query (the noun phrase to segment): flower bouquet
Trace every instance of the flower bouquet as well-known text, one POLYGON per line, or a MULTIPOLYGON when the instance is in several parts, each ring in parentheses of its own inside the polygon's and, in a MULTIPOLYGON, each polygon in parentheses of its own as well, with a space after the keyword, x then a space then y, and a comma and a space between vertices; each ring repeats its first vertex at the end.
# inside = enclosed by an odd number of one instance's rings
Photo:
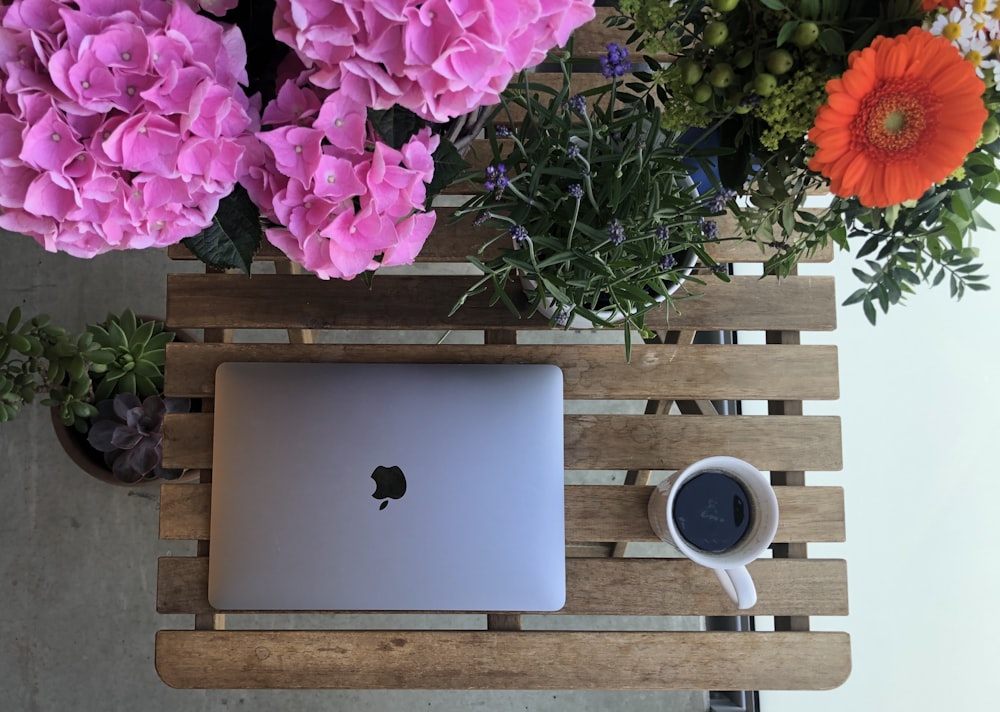
POLYGON ((456 217, 474 216, 473 225, 485 234, 480 254, 499 243, 499 254, 493 258, 469 257, 484 274, 457 303, 456 310, 473 294, 491 290, 493 302, 502 301, 516 314, 540 312, 558 327, 623 326, 627 352, 633 328, 648 336, 643 320, 650 310, 689 296, 678 291, 689 276, 697 257, 706 265, 714 265, 703 246, 718 233, 713 217, 723 212, 726 203, 709 183, 697 186, 698 162, 683 159, 688 148, 660 129, 663 111, 649 92, 636 93, 628 87, 631 67, 627 49, 611 43, 600 60, 605 82, 576 94, 572 86, 573 68, 580 60, 552 57, 561 71, 561 81, 545 82, 538 75, 523 73, 503 92, 498 122, 488 128, 490 155, 485 171, 468 177, 482 189, 455 212, 456 217), (528 303, 520 307, 506 292, 510 282, 521 281, 527 289, 528 303))
POLYGON ((88 257, 113 249, 159 247, 182 241, 207 263, 248 269, 253 254, 264 237, 322 278, 350 278, 379 266, 412 262, 435 223, 430 197, 460 169, 454 124, 477 126, 464 118, 495 102, 515 73, 541 60, 548 49, 566 42, 572 30, 595 16, 589 0, 520 3, 501 12, 484 0, 200 0, 28 0, 14 0, 0 9, 0 227, 31 236, 48 250, 88 257))
POLYGON ((1000 44, 1000 10, 995 0, 865 3, 855 0, 720 0, 667 3, 650 0, 623 0, 615 24, 633 32, 632 38, 645 52, 672 54, 670 65, 655 65, 651 84, 665 107, 663 128, 688 132, 697 153, 711 154, 718 163, 719 180, 735 194, 729 204, 744 234, 773 249, 766 272, 787 275, 802 257, 832 242, 866 260, 855 272, 863 284, 846 302, 862 304, 869 321, 876 321, 876 305, 885 311, 921 283, 937 284, 948 278, 953 296, 985 288, 970 233, 988 224, 975 210, 983 201, 1000 202, 997 75, 1000 44), (832 193, 826 207, 817 207, 811 195, 832 193))

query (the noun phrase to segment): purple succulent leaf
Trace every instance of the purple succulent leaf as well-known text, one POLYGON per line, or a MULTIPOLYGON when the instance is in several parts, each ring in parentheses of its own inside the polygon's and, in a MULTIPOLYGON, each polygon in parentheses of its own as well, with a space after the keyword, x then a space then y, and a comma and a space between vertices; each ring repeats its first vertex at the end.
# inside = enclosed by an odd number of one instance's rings
POLYGON ((142 403, 142 409, 146 417, 150 419, 162 420, 163 415, 168 411, 163 399, 158 396, 148 396, 142 403))
POLYGON ((139 433, 146 437, 154 436, 160 432, 162 428, 162 418, 151 417, 144 414, 137 422, 136 427, 139 433))
POLYGON ((97 402, 96 407, 99 414, 95 417, 95 421, 112 420, 118 420, 115 410, 114 401, 113 399, 107 399, 97 402))
POLYGON ((161 457, 161 449, 159 445, 147 440, 143 440, 133 449, 126 451, 122 458, 127 460, 127 468, 136 473, 137 479, 142 476, 151 471, 159 464, 161 457))
POLYGON ((129 450, 135 447, 143 438, 143 434, 126 426, 120 425, 112 432, 111 441, 112 445, 118 449, 125 450, 129 450))
POLYGON ((162 399, 167 413, 185 413, 190 412, 191 404, 191 400, 187 398, 180 398, 166 397, 162 399))
POLYGON ((130 410, 141 406, 141 402, 135 394, 131 393, 120 393, 114 399, 114 413, 123 421, 127 421, 127 415, 130 410))
POLYGON ((94 423, 90 429, 87 436, 88 443, 97 450, 106 453, 112 452, 118 449, 114 444, 113 439, 114 434, 119 425, 116 421, 110 420, 99 420, 94 423))
POLYGON ((139 422, 142 417, 142 412, 141 407, 136 407, 127 411, 124 419, 127 426, 132 429, 138 429, 139 422))
POLYGON ((122 452, 111 464, 113 474, 116 479, 122 482, 131 484, 137 482, 141 479, 142 473, 131 466, 131 457, 135 450, 130 450, 122 452))
POLYGON ((183 474, 184 470, 177 468, 164 468, 159 466, 153 470, 156 476, 156 477, 165 480, 176 480, 183 474))

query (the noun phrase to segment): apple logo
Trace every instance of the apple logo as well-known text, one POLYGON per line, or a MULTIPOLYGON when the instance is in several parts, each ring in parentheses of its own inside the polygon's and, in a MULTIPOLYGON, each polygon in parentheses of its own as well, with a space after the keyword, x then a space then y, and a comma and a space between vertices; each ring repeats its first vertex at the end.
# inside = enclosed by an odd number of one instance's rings
POLYGON ((375 481, 376 487, 375 491, 372 495, 373 498, 383 500, 378 510, 382 510, 387 507, 389 499, 399 499, 406 493, 406 479, 400 467, 396 466, 389 467, 377 466, 370 477, 375 481))

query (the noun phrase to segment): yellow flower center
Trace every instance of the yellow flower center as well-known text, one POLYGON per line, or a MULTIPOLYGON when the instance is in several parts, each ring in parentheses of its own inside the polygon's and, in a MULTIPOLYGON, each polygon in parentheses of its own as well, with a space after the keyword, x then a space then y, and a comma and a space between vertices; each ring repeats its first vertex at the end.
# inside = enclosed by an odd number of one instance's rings
POLYGON ((985 12, 987 5, 987 0, 973 0, 972 6, 975 13, 981 13, 985 12))
POLYGON ((962 26, 958 23, 950 22, 945 24, 941 34, 948 40, 953 42, 962 36, 962 26))
POLYGON ((965 53, 965 59, 971 63, 976 67, 980 67, 984 58, 982 54, 978 50, 972 49, 965 53))

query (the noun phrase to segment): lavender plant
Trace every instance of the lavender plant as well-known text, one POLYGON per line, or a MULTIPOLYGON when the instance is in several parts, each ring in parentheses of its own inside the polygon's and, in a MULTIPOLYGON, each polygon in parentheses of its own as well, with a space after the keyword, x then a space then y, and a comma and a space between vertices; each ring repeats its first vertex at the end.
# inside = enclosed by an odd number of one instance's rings
POLYGON ((569 326, 577 316, 601 327, 622 325, 628 355, 632 328, 646 334, 645 315, 663 302, 670 303, 691 296, 676 289, 686 277, 696 257, 713 266, 704 244, 715 237, 713 217, 725 210, 725 197, 712 187, 699 194, 690 177, 696 165, 675 133, 661 131, 661 107, 644 85, 629 82, 631 63, 626 49, 610 43, 600 65, 607 82, 577 93, 571 85, 575 60, 558 56, 562 85, 550 86, 523 72, 502 95, 498 123, 487 130, 492 159, 484 174, 467 176, 483 189, 454 212, 456 217, 475 216, 473 224, 489 231, 478 254, 468 258, 484 275, 457 301, 452 314, 472 295, 492 290, 492 304, 501 301, 519 315, 547 309, 552 325, 569 326), (520 278, 528 281, 528 305, 522 310, 507 293, 507 284, 520 278), (486 260, 481 255, 496 242, 501 246, 500 255, 486 260))

